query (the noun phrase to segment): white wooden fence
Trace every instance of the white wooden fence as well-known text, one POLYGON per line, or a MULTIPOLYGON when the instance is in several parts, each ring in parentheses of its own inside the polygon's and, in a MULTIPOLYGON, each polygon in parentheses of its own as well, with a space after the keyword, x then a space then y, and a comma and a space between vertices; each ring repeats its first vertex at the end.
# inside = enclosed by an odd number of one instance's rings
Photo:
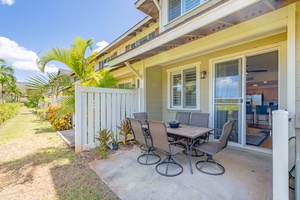
POLYGON ((76 84, 75 89, 75 111, 76 109, 75 118, 75 151, 80 152, 84 150, 96 147, 97 142, 94 138, 99 136, 99 131, 105 129, 110 130, 116 135, 119 131, 116 126, 121 125, 121 121, 129 117, 133 117, 132 113, 139 111, 139 90, 133 90, 117 89, 105 88, 83 87, 79 84, 76 84))

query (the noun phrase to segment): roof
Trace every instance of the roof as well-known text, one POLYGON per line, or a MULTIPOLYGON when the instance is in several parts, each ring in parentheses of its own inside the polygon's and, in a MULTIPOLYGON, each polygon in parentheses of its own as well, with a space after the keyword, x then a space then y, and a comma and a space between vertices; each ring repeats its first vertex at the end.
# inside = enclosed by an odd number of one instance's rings
POLYGON ((65 69, 58 69, 58 73, 56 74, 61 75, 67 75, 67 76, 71 75, 73 71, 65 69))

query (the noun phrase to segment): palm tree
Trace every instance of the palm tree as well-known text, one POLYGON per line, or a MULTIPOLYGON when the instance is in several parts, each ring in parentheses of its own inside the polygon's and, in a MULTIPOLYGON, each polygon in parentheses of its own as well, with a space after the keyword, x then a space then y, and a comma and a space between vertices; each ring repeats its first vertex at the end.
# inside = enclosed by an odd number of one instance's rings
MULTIPOLYGON (((44 72, 46 64, 52 61, 57 61, 65 64, 68 68, 72 70, 82 85, 87 86, 113 88, 117 88, 117 82, 115 78, 111 75, 109 71, 103 69, 98 72, 94 72, 94 66, 97 52, 93 52, 89 57, 85 58, 86 51, 88 48, 92 50, 93 41, 94 40, 90 39, 86 41, 81 37, 77 37, 69 49, 56 47, 50 50, 46 51, 42 57, 38 59, 37 64, 40 70, 44 72)), ((62 89, 59 85, 59 80, 63 82, 60 77, 47 77, 34 77, 29 80, 27 85, 28 87, 29 96, 35 93, 41 94, 45 94, 49 91, 54 92, 53 87, 57 88, 56 93, 62 89)), ((65 97, 61 101, 61 109, 60 109, 57 117, 68 113, 75 114, 75 101, 74 86, 70 82, 68 88, 67 85, 64 85, 65 89, 65 97)))
POLYGON ((35 76, 28 79, 26 84, 27 88, 26 92, 27 92, 28 95, 32 97, 36 96, 37 99, 39 99, 45 95, 49 94, 49 95, 53 94, 57 96, 58 96, 60 92, 62 92, 66 90, 70 87, 71 83, 69 77, 63 76, 58 75, 54 73, 46 73, 45 75, 41 74, 35 75, 35 76))
POLYGON ((1 91, 1 95, 2 103, 4 103, 4 99, 5 87, 9 84, 16 83, 16 79, 14 75, 14 69, 11 67, 6 65, 6 64, 5 60, 0 58, 0 79, 1 91))
POLYGON ((64 64, 71 69, 80 80, 83 85, 94 86, 98 81, 97 74, 94 70, 94 65, 97 52, 93 52, 89 57, 85 58, 86 51, 89 47, 91 51, 92 49, 93 41, 94 40, 90 39, 86 41, 80 37, 76 37, 74 42, 69 49, 56 47, 49 50, 40 58, 37 62, 39 68, 43 73, 47 63, 51 61, 58 61, 64 64))

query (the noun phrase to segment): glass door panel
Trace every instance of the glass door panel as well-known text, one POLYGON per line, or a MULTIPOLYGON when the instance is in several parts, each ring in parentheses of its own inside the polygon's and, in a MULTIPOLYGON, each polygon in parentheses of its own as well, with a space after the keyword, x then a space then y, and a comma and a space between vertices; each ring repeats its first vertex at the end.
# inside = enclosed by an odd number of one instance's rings
POLYGON ((234 126, 233 132, 230 134, 229 141, 241 144, 241 134, 242 111, 243 106, 242 95, 242 68, 241 59, 234 60, 217 63, 214 66, 214 107, 213 105, 214 113, 214 126, 215 130, 214 135, 214 139, 218 139, 222 132, 222 128, 226 121, 230 119, 236 119, 237 121, 234 126))

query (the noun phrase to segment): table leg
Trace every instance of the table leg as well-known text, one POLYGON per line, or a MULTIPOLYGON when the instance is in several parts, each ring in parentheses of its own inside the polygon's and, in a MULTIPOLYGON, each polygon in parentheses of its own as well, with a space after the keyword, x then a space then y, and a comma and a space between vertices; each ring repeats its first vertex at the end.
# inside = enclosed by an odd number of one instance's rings
POLYGON ((191 154, 190 141, 191 143, 190 139, 187 139, 186 142, 186 148, 189 162, 191 174, 193 174, 193 171, 191 161, 191 154))

